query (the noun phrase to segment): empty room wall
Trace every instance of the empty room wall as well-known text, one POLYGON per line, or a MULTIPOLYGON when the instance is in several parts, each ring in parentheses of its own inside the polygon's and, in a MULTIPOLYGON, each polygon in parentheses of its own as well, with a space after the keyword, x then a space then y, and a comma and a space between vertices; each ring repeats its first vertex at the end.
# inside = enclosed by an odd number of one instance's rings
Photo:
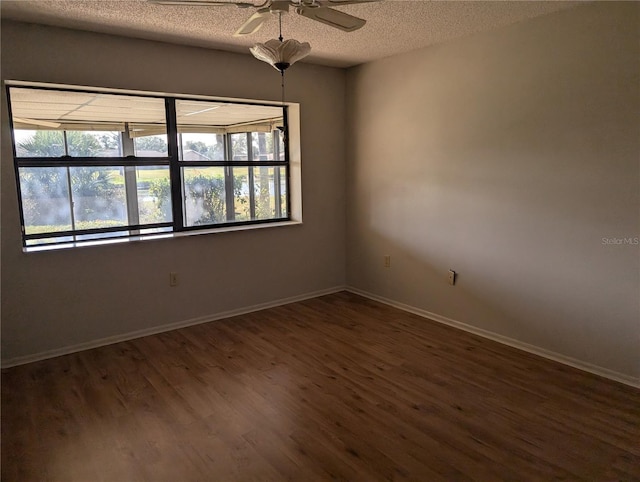
POLYGON ((347 77, 348 120, 347 169, 347 284, 364 292, 556 354, 615 377, 637 383, 640 372, 640 323, 639 178, 640 130, 638 4, 602 2, 580 6, 490 32, 367 64, 350 70, 347 77), (460 272, 455 288, 446 283, 449 268, 460 272), (383 268, 383 255, 391 255, 391 268, 383 268))
MULTIPOLYGON (((344 70, 297 63, 287 74, 287 100, 300 103, 303 199, 303 225, 299 225, 144 242, 33 253, 22 253, 15 179, 12 162, 6 103, 3 96, 2 123, 2 360, 9 361, 119 335, 208 316, 343 286, 345 281, 344 142, 344 70), (169 271, 179 272, 180 286, 169 288, 169 271)), ((280 100, 280 76, 272 67, 250 56, 21 23, 2 22, 2 78, 173 93, 196 94, 266 100, 280 100)))

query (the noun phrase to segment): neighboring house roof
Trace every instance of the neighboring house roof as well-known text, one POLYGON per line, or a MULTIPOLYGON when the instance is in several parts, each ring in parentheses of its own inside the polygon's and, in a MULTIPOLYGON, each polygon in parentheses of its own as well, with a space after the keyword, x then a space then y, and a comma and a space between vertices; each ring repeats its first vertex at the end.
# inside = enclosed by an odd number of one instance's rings
POLYGON ((165 151, 166 152, 162 152, 151 150, 137 150, 136 152, 136 156, 139 157, 167 157, 168 153, 165 151))
POLYGON ((183 150, 183 160, 188 161, 193 161, 210 160, 210 158, 201 153, 198 152, 191 149, 186 149, 188 150, 183 150))

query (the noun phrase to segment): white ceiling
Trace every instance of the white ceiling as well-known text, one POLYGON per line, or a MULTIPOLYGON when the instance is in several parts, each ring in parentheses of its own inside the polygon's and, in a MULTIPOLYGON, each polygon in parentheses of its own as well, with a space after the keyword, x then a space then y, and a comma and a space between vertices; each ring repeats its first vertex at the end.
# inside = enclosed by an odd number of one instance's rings
MULTIPOLYGON (((377 3, 341 6, 337 9, 367 19, 367 24, 358 31, 346 33, 297 15, 293 10, 283 18, 283 37, 311 42, 312 54, 306 61, 330 66, 347 67, 506 25, 576 5, 581 2, 557 1, 455 1, 388 0, 377 3)), ((0 4, 2 18, 24 21, 127 36, 246 53, 253 43, 277 37, 277 17, 272 19, 253 35, 238 38, 231 35, 255 10, 233 7, 170 6, 156 4, 143 0, 2 0, 0 4)))

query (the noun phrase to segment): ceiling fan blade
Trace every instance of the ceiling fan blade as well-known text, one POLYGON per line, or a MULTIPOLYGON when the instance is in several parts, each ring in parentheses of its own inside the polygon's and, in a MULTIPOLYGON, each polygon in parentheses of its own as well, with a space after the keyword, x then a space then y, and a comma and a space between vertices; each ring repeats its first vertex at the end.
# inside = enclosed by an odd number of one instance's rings
POLYGON ((257 6, 253 4, 245 2, 230 2, 218 1, 196 0, 148 0, 149 2, 157 4, 166 5, 170 5, 174 6, 178 5, 199 6, 231 6, 241 8, 247 8, 257 6))
POLYGON ((267 9, 262 9, 253 14, 233 35, 236 37, 240 36, 249 35, 259 30, 263 23, 269 18, 270 14, 268 7, 267 9))
POLYGON ((338 29, 348 32, 356 30, 364 26, 366 22, 365 20, 328 7, 298 7, 296 10, 297 13, 308 18, 321 22, 338 29))

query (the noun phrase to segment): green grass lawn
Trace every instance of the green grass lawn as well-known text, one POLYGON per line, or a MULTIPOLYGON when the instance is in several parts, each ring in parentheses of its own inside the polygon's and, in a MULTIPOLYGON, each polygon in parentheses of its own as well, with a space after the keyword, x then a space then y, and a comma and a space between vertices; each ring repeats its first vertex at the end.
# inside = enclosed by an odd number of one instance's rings
MULTIPOLYGON (((169 179, 169 168, 160 168, 158 169, 138 169, 136 178, 138 182, 143 183, 147 183, 154 180, 159 179, 169 179)), ((119 174, 119 169, 117 170, 114 169, 112 174, 110 178, 111 182, 117 186, 124 186, 124 175, 119 174)))
POLYGON ((141 169, 137 170, 137 179, 141 181, 149 181, 157 179, 165 178, 169 179, 169 171, 168 167, 163 169, 153 169, 143 170, 141 169))
MULTIPOLYGON (((136 178, 139 183, 147 183, 154 180, 161 179, 169 179, 169 168, 160 168, 158 169, 138 169, 136 178)), ((224 172, 222 167, 206 167, 200 168, 194 167, 190 167, 184 171, 187 179, 199 175, 203 175, 213 177, 224 177, 224 172)), ((114 173, 111 177, 111 182, 116 185, 120 186, 124 186, 124 176, 114 171, 114 173)))
MULTIPOLYGON (((53 233, 63 231, 71 230, 73 226, 69 225, 29 225, 25 226, 25 233, 28 234, 53 233)), ((76 229, 80 230, 83 229, 91 229, 124 226, 126 222, 120 221, 101 220, 103 221, 80 221, 76 222, 76 229)))

